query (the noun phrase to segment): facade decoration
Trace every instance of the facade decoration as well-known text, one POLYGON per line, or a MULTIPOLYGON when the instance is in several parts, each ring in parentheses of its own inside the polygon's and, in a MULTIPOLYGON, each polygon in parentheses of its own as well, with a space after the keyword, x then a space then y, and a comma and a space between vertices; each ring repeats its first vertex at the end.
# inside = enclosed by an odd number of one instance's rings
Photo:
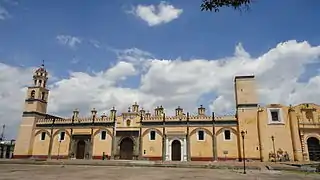
POLYGON ((160 105, 154 109, 154 113, 144 109, 136 102, 125 112, 118 112, 116 107, 111 107, 109 113, 102 113, 92 108, 90 117, 82 117, 78 109, 74 110, 69 117, 64 118, 47 114, 49 90, 46 86, 48 73, 43 65, 33 74, 33 85, 28 87, 22 119, 14 150, 14 158, 36 158, 45 159, 49 158, 92 159, 123 159, 175 161, 214 161, 243 160, 243 154, 246 160, 259 161, 320 161, 320 119, 320 106, 312 103, 306 103, 295 105, 270 104, 265 106, 259 106, 255 76, 236 76, 234 81, 236 114, 232 115, 216 116, 214 112, 208 113, 205 107, 201 105, 198 108, 198 113, 194 115, 184 111, 183 104, 175 109, 175 115, 168 115, 164 106, 160 105), (242 134, 245 142, 243 143, 242 134))

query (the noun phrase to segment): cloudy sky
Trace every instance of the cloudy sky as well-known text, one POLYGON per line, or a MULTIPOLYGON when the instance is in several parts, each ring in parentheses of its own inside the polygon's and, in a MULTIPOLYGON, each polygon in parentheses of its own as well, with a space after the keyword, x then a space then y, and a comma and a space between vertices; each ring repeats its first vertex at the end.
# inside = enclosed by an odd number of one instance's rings
POLYGON ((34 1, 0 0, 0 122, 7 125, 6 134, 7 139, 15 137, 21 118, 26 88, 32 81, 32 71, 44 61, 50 75, 50 84, 49 113, 65 117, 71 116, 73 108, 79 108, 81 116, 86 116, 94 106, 100 115, 114 106, 120 111, 124 111, 136 101, 145 109, 153 111, 155 106, 162 105, 166 108, 167 114, 173 114, 173 109, 179 105, 187 111, 194 113, 201 103, 208 109, 207 113, 214 111, 220 115, 234 113, 233 79, 235 75, 256 75, 260 104, 272 103, 295 104, 306 102, 320 103, 320 48, 319 1, 312 0, 307 3, 301 0, 292 0, 288 3, 284 1, 270 0, 259 0, 254 3, 249 12, 240 12, 229 9, 222 9, 219 13, 201 12, 199 7, 202 0, 184 1, 126 0, 112 0, 78 1, 74 0, 34 1))

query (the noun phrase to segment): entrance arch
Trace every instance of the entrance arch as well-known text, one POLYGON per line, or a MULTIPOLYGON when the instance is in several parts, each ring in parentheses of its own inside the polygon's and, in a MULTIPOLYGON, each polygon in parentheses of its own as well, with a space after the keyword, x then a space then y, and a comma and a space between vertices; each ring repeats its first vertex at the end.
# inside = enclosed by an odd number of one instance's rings
POLYGON ((320 161, 320 142, 317 138, 313 137, 311 137, 307 139, 307 143, 309 156, 309 160, 312 161, 320 161))
POLYGON ((171 145, 171 160, 174 161, 181 161, 181 142, 178 140, 174 140, 171 145))
POLYGON ((120 144, 120 159, 132 160, 133 158, 133 156, 134 144, 132 139, 128 137, 127 137, 123 139, 120 144))
POLYGON ((85 155, 85 152, 86 144, 84 140, 79 140, 77 144, 76 157, 76 159, 84 159, 85 155))

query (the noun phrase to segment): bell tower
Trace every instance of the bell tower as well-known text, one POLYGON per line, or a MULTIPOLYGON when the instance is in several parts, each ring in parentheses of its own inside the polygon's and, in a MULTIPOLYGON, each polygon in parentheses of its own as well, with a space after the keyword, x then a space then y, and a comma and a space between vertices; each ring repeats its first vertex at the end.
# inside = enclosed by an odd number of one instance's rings
POLYGON ((16 143, 14 151, 14 158, 28 158, 32 156, 33 147, 34 133, 35 124, 37 119, 46 117, 47 109, 47 103, 48 99, 49 91, 46 87, 48 78, 48 74, 44 66, 43 62, 42 65, 34 72, 32 85, 27 88, 27 92, 26 97, 24 104, 24 110, 22 116, 22 122, 21 120, 19 131, 16 139, 16 143))
POLYGON ((41 67, 36 70, 33 75, 33 85, 29 87, 28 86, 27 94, 25 102, 25 106, 24 111, 27 112, 35 112, 44 113, 44 115, 47 111, 47 103, 49 92, 49 91, 46 87, 48 78, 48 74, 45 68, 44 69, 44 64, 42 64, 41 67))

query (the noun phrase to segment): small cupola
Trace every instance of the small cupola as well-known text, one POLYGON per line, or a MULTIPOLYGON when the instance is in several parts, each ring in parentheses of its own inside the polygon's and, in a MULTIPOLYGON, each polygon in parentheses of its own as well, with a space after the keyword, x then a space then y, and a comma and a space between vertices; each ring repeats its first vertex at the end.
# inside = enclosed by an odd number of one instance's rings
POLYGON ((205 115, 205 107, 204 109, 203 105, 199 105, 201 106, 198 108, 198 115, 205 115))
POLYGON ((132 106, 132 112, 136 112, 135 113, 139 112, 139 106, 136 101, 132 106))
POLYGON ((176 116, 180 116, 183 115, 183 110, 179 105, 175 110, 176 114, 175 112, 176 116))
POLYGON ((116 111, 115 107, 113 107, 110 111, 110 116, 114 119, 116 116, 117 109, 116 111))
POLYGON ((44 66, 44 61, 41 66, 35 71, 33 76, 34 84, 35 87, 41 87, 45 88, 47 83, 48 78, 47 75, 48 77, 48 72, 46 70, 44 66))

